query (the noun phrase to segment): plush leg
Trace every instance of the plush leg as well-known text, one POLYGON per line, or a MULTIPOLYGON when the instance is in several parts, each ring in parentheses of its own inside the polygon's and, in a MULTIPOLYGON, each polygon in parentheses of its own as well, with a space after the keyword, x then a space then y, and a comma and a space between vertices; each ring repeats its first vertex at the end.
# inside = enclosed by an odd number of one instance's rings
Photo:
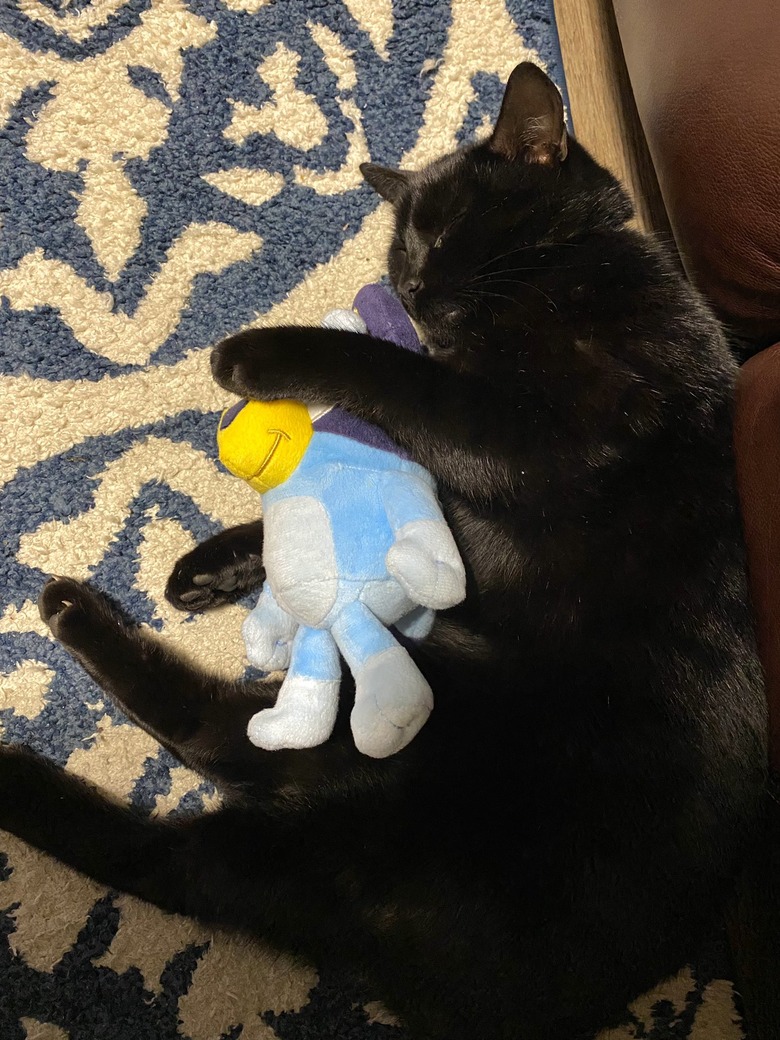
POLYGON ((288 669, 290 661, 292 642, 298 628, 298 623, 278 605, 267 582, 263 589, 257 605, 247 617, 243 626, 243 635, 249 661, 255 667, 266 672, 288 669))
POLYGON ((390 632, 362 602, 352 602, 340 615, 332 629, 337 645, 351 669, 355 682, 355 703, 351 716, 351 725, 356 747, 364 754, 374 758, 384 758, 400 750, 410 742, 428 718, 433 706, 433 696, 429 685, 407 652, 399 645, 390 632))
POLYGON ((428 636, 434 624, 436 615, 434 610, 426 607, 418 607, 397 622, 394 627, 402 635, 413 640, 421 640, 428 636))
POLYGON ((247 732, 252 744, 272 752, 285 748, 307 748, 317 746, 325 742, 331 734, 337 714, 341 676, 341 666, 336 646, 329 632, 300 626, 293 640, 289 671, 280 689, 275 705, 257 713, 250 720, 247 732))

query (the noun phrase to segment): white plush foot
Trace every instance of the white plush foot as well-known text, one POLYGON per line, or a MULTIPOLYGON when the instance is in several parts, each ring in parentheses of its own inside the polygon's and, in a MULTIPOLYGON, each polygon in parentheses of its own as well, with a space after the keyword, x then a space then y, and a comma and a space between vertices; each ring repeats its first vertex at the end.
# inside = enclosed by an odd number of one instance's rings
POLYGON ((413 739, 428 719, 433 707, 433 695, 430 687, 406 651, 400 647, 394 647, 371 658, 356 677, 356 696, 351 718, 351 727, 356 746, 361 753, 373 758, 384 758, 398 752, 413 739))
POLYGON ((254 745, 269 751, 285 749, 300 749, 317 746, 325 742, 332 732, 337 713, 340 680, 322 680, 288 676, 281 687, 276 704, 255 714, 249 721, 247 732, 249 739, 254 745))

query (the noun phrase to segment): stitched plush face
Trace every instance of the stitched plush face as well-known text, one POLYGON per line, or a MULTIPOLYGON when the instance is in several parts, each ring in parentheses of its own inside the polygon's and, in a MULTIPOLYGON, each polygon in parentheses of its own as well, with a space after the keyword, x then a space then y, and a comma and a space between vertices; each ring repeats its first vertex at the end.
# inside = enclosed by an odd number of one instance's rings
POLYGON ((255 490, 262 493, 282 483, 294 472, 304 455, 312 436, 312 423, 307 408, 298 401, 282 400, 273 402, 241 401, 223 413, 217 435, 220 460, 232 473, 248 482, 255 490))

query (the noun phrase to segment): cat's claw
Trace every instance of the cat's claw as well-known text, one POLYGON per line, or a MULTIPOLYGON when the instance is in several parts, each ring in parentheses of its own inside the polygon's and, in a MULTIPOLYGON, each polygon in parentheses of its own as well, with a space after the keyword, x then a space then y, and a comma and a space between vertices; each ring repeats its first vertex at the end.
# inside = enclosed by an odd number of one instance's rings
POLYGON ((66 646, 78 649, 100 622, 108 620, 115 626, 118 618, 115 608, 102 594, 85 583, 72 578, 53 577, 48 580, 41 593, 38 602, 40 616, 56 638, 66 646))

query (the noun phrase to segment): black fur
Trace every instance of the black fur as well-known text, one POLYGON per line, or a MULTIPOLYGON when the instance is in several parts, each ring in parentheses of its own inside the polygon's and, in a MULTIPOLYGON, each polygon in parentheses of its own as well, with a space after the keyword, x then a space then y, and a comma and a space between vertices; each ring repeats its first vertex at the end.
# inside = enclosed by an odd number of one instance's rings
MULTIPOLYGON (((126 711, 188 765, 217 780, 226 796, 221 812, 177 822, 143 819, 23 750, 0 752, 0 824, 93 877, 174 910, 246 932, 315 961, 336 961, 362 974, 418 1040, 575 1040, 619 1019, 627 1002, 683 965, 723 909, 753 830, 765 782, 763 694, 748 606, 731 452, 732 364, 717 322, 656 244, 630 228, 631 205, 617 182, 564 133, 559 96, 538 70, 521 65, 511 79, 494 137, 412 174, 366 167, 365 176, 394 203, 398 217, 390 257, 390 275, 426 335, 430 356, 416 356, 358 335, 318 329, 252 329, 225 342, 212 355, 217 381, 242 395, 332 400, 384 428, 434 474, 469 573, 466 604, 444 615, 416 655, 437 696, 432 719, 407 749, 386 761, 364 759, 353 748, 346 717, 352 691, 345 677, 343 713, 332 741, 309 751, 264 753, 244 737, 248 718, 277 694, 272 684, 237 685, 194 672, 158 642, 124 622, 97 592, 64 578, 45 586, 40 609, 57 637, 126 711)), ((259 583, 263 571, 248 557, 261 532, 239 528, 205 544, 178 563, 167 592, 176 605, 208 607, 259 583)))

